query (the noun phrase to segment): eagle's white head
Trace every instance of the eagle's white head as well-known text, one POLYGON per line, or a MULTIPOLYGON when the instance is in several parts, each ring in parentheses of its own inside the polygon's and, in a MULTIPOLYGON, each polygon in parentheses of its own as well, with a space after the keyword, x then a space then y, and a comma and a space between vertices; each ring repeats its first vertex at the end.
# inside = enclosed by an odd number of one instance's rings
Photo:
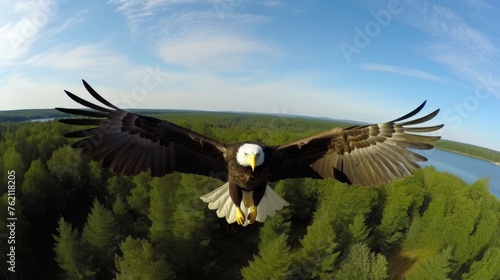
POLYGON ((262 147, 256 144, 246 143, 242 145, 241 145, 238 150, 236 156, 237 162, 242 166, 249 166, 252 168, 252 172, 256 168, 254 167, 261 165, 264 161, 264 152, 262 147))

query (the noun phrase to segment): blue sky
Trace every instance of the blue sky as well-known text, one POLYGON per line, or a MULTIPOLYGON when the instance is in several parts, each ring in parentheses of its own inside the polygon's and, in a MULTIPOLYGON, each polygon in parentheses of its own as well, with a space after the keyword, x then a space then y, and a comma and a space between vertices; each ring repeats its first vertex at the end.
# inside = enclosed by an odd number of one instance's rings
POLYGON ((350 119, 365 122, 382 122, 396 118, 410 111, 427 99, 426 113, 441 107, 441 113, 433 123, 445 123, 445 128, 439 133, 443 138, 465 142, 500 150, 500 88, 500 4, 492 0, 436 1, 405 0, 369 1, 273 1, 215 0, 209 1, 187 0, 136 0, 82 1, 68 0, 14 1, 4 0, 0 4, 3 14, 0 18, 0 74, 1 110, 32 108, 77 107, 63 92, 64 88, 86 98, 90 97, 79 80, 85 79, 108 100, 123 108, 154 108, 220 111, 242 111, 350 119))

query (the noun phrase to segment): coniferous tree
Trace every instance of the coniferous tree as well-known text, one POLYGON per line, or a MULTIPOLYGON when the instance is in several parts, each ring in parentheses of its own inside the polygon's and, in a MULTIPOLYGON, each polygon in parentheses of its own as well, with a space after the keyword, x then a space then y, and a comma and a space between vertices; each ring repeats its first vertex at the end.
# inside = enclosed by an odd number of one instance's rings
POLYGON ((143 172, 133 177, 133 181, 136 187, 130 190, 130 195, 125 198, 130 207, 142 215, 147 216, 149 211, 150 201, 150 195, 152 177, 147 172, 143 172))
POLYGON ((254 259, 250 261, 248 265, 240 270, 244 280, 261 280, 270 279, 268 280, 289 279, 292 275, 292 271, 290 270, 292 263, 292 255, 290 251, 290 248, 287 243, 287 235, 283 234, 277 238, 261 245, 258 255, 254 255, 254 259))
POLYGON ((242 268, 241 272, 244 279, 286 279, 294 272, 290 270, 292 263, 292 255, 287 241, 291 223, 284 220, 290 215, 290 210, 286 208, 276 213, 273 217, 269 217, 260 229, 259 236, 259 256, 254 255, 254 260, 249 262, 248 266, 242 268), (283 255, 278 257, 279 251, 283 251, 283 255))
POLYGON ((477 221, 480 220, 480 204, 476 204, 476 203, 464 196, 454 195, 448 199, 446 207, 447 215, 445 219, 444 229, 442 233, 444 239, 453 244, 453 264, 449 266, 454 270, 471 259, 478 254, 480 249, 470 243, 471 234, 477 229, 477 221))
POLYGON ((112 205, 112 212, 114 215, 116 223, 120 232, 120 236, 124 236, 134 233, 134 229, 135 227, 133 222, 136 218, 129 212, 130 208, 129 206, 120 195, 117 195, 112 205))
POLYGON ((403 245, 405 249, 410 251, 419 248, 427 248, 432 250, 437 253, 442 246, 443 239, 441 238, 441 234, 443 227, 447 197, 445 195, 437 193, 432 193, 432 199, 421 217, 414 218, 410 231, 403 245))
POLYGON ((52 176, 67 185, 77 186, 81 185, 82 181, 82 176, 85 176, 80 167, 83 163, 79 151, 69 146, 64 146, 59 148, 53 152, 51 158, 47 162, 47 166, 49 171, 52 176))
POLYGON ((171 214, 172 220, 170 224, 164 224, 171 228, 172 236, 168 242, 161 242, 160 245, 166 246, 175 258, 169 259, 179 277, 188 278, 206 278, 207 271, 214 261, 209 257, 209 246, 211 229, 217 222, 217 218, 213 213, 209 213, 205 203, 198 198, 203 194, 203 186, 213 183, 212 179, 200 176, 181 174, 175 193, 175 204, 167 207, 172 207, 171 214), (195 266, 199 268, 196 271, 191 268, 195 266))
POLYGON ((485 279, 500 279, 500 247, 498 246, 488 248, 481 258, 473 263, 470 267, 468 272, 462 275, 462 279, 466 280, 485 279))
POLYGON ((466 190, 465 195, 473 202, 474 208, 479 209, 479 213, 472 211, 468 214, 474 214, 475 218, 473 221, 469 221, 474 225, 468 229, 470 229, 469 236, 467 239, 467 248, 463 251, 463 255, 467 256, 465 263, 478 258, 485 250, 485 248, 491 247, 491 244, 499 244, 500 238, 500 204, 498 199, 489 193, 488 182, 485 178, 477 181, 470 186, 465 186, 466 190), (467 250, 469 254, 464 254, 467 250))
POLYGON ((33 219, 40 219, 47 218, 46 215, 54 211, 58 211, 58 206, 62 201, 63 194, 60 187, 49 175, 45 169, 40 159, 33 161, 25 174, 24 182, 21 187, 21 193, 27 215, 33 219))
POLYGON ((63 191, 66 201, 77 215, 85 216, 85 212, 92 202, 91 193, 94 188, 101 188, 100 185, 89 184, 91 180, 89 163, 87 159, 82 158, 80 151, 70 147, 71 146, 62 146, 53 152, 51 157, 47 162, 47 167, 50 174, 59 185, 64 186, 63 191))
POLYGON ((214 182, 211 179, 206 177, 182 174, 179 181, 179 185, 176 190, 175 195, 176 201, 175 208, 172 214, 174 221, 172 225, 172 230, 175 237, 177 239, 184 244, 188 241, 198 244, 198 250, 203 241, 208 241, 207 230, 211 224, 216 221, 213 214, 206 218, 207 209, 206 204, 198 198, 203 194, 203 188, 200 186, 205 186, 214 182))
POLYGON ((295 274, 299 275, 305 279, 322 278, 327 278, 335 269, 334 265, 340 253, 337 250, 336 235, 332 225, 332 217, 328 211, 328 204, 322 203, 320 207, 316 212, 314 218, 313 223, 307 227, 307 233, 301 241, 302 247, 300 251, 300 256, 294 268, 295 274))
POLYGON ((106 209, 96 200, 95 200, 92 208, 82 232, 82 240, 92 253, 95 258, 97 269, 100 269, 104 275, 109 274, 113 261, 113 257, 118 247, 118 241, 120 238, 120 231, 115 218, 112 212, 106 209))
POLYGON ((3 169, 1 169, 2 173, 2 175, 7 174, 7 171, 12 170, 16 172, 15 176, 16 180, 15 184, 18 186, 21 186, 23 181, 25 170, 24 165, 21 154, 13 147, 9 147, 5 152, 3 155, 3 169))
POLYGON ((289 179, 287 180, 281 180, 275 184, 275 191, 279 193, 283 193, 285 199, 294 207, 291 207, 293 216, 297 218, 307 220, 311 220, 314 211, 315 211, 318 199, 317 188, 318 188, 316 182, 311 180, 305 179, 289 179))
POLYGON ((66 222, 61 216, 58 222, 57 235, 53 235, 55 242, 54 251, 56 255, 56 260, 58 264, 64 271, 65 275, 64 279, 91 279, 96 274, 89 269, 89 265, 86 261, 85 251, 79 239, 77 230, 72 228, 71 224, 66 222))
POLYGON ((367 227, 365 223, 365 219, 364 215, 360 214, 358 214, 353 218, 353 222, 352 223, 348 225, 349 231, 350 231, 352 240, 351 243, 356 243, 363 242, 366 240, 370 233, 371 229, 367 227))
MULTIPOLYGON (((453 255, 455 260, 450 266, 454 274, 458 272, 462 266, 475 258, 491 240, 495 233, 498 223, 498 214, 489 205, 489 209, 483 207, 488 203, 488 199, 475 199, 464 195, 472 189, 464 189, 467 185, 462 181, 460 185, 463 191, 457 191, 445 194, 438 190, 432 192, 432 198, 426 210, 423 214, 418 227, 412 229, 404 245, 407 250, 424 249, 437 255, 442 248, 450 244, 454 246, 453 255)), ((442 174, 443 177, 454 177, 450 175, 442 174)))
POLYGON ((163 255, 156 252, 151 244, 146 239, 134 239, 129 236, 120 244, 121 255, 115 255, 115 263, 117 272, 116 279, 119 280, 127 280, 131 279, 138 280, 144 279, 151 280, 162 280, 175 279, 175 275, 169 264, 163 255))
POLYGON ((116 202, 116 198, 119 197, 123 198, 128 196, 130 192, 135 186, 133 182, 131 177, 119 175, 116 175, 109 178, 106 183, 106 187, 108 196, 107 196, 109 200, 105 201, 108 206, 116 202))
POLYGON ((154 178, 151 183, 150 200, 150 204, 148 217, 151 221, 151 225, 149 228, 149 235, 153 243, 160 243, 164 245, 172 239, 173 234, 172 229, 173 219, 172 214, 175 208, 175 191, 178 186, 178 182, 181 174, 175 173, 159 178, 154 178))
POLYGON ((383 280, 387 279, 388 275, 388 262, 386 258, 383 254, 377 253, 379 254, 371 253, 371 257, 372 261, 371 260, 370 274, 370 278, 374 280, 383 280))
POLYGON ((128 206, 124 201, 121 196, 122 195, 117 195, 115 198, 115 200, 112 206, 112 211, 115 215, 116 217, 120 217, 124 218, 126 216, 128 208, 128 206))
POLYGON ((388 263, 385 257, 381 254, 376 254, 370 251, 369 247, 364 243, 354 243, 349 248, 347 256, 342 262, 339 269, 335 274, 334 279, 342 280, 349 279, 383 280, 387 278, 387 265, 388 263))
POLYGON ((101 164, 99 162, 93 161, 88 162, 87 160, 88 163, 89 183, 88 183, 92 189, 96 194, 97 195, 102 195, 106 189, 101 186, 106 186, 107 179, 111 177, 112 175, 108 169, 102 168, 101 164))
POLYGON ((263 225, 260 229, 259 234, 259 240, 260 240, 259 244, 264 244, 270 241, 275 239, 284 234, 289 236, 290 230, 291 222, 286 220, 289 220, 291 215, 291 208, 284 208, 278 212, 272 217, 268 217, 263 225))
POLYGON ((382 213, 382 219, 380 224, 377 228, 379 235, 383 236, 382 244, 381 245, 382 249, 389 249, 392 245, 397 244, 402 241, 406 234, 406 230, 409 228, 411 219, 410 209, 415 203, 416 198, 415 191, 419 183, 417 180, 412 180, 411 187, 408 187, 408 183, 409 179, 405 179, 394 183, 384 189, 387 194, 386 201, 382 213))
POLYGON ((450 279, 449 275, 452 269, 450 267, 450 261, 452 257, 452 246, 449 246, 437 254, 432 256, 426 261, 416 264, 407 278, 409 280, 418 279, 441 280, 446 280, 450 279))
POLYGON ((336 241, 339 245, 339 249, 343 251, 348 247, 351 237, 351 233, 346 225, 352 222, 356 215, 370 216, 373 210, 377 207, 379 202, 378 197, 378 193, 376 189, 364 188, 349 185, 335 181, 335 182, 325 180, 323 181, 318 181, 320 196, 321 207, 325 207, 325 210, 328 214, 336 234, 336 241))

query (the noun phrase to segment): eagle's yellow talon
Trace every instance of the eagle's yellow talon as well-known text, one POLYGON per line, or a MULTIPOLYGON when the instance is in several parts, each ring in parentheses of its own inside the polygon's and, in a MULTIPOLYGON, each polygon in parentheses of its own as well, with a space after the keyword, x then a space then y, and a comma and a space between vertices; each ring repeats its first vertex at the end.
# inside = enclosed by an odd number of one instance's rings
POLYGON ((239 225, 243 225, 245 221, 245 217, 244 214, 240 208, 237 208, 236 211, 236 220, 239 225))
POLYGON ((248 218, 250 222, 251 223, 255 222, 257 215, 257 208, 256 206, 252 206, 248 215, 248 218))

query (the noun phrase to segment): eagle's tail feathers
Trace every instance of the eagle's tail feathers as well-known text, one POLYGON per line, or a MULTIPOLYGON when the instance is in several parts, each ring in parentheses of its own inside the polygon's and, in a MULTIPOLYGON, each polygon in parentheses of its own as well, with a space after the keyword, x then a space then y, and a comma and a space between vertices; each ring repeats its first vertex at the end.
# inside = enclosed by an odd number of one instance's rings
MULTIPOLYGON (((232 223, 236 222, 236 208, 229 194, 229 183, 225 183, 225 184, 213 191, 200 197, 204 202, 208 203, 208 208, 212 210, 216 210, 217 216, 221 218, 225 217, 228 223, 232 223)), ((256 220, 263 223, 268 216, 274 216, 275 212, 290 204, 282 198, 271 188, 267 185, 266 191, 257 208, 257 216, 256 220)), ((242 201, 240 208, 246 217, 248 217, 251 207, 246 207, 242 201)), ((243 225, 244 226, 250 224, 248 218, 243 225)))
POLYGON ((229 184, 228 182, 211 192, 204 195, 200 197, 204 202, 209 203, 208 207, 210 210, 214 210, 223 208, 229 196, 229 184))

